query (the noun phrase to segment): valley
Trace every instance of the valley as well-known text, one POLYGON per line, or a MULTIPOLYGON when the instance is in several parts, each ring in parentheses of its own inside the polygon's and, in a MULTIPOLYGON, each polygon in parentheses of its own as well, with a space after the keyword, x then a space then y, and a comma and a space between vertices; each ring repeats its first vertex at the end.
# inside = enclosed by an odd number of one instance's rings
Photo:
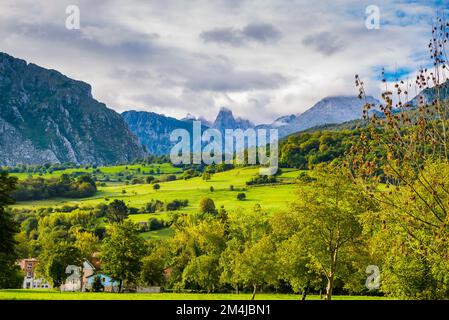
MULTIPOLYGON (((181 170, 168 164, 158 164, 146 166, 137 165, 102 167, 95 169, 68 169, 42 175, 43 178, 50 178, 59 177, 63 174, 72 174, 76 172, 89 173, 101 179, 105 173, 113 178, 115 174, 123 172, 127 173, 132 172, 134 177, 145 177, 151 172, 161 172, 154 175, 156 178, 168 174, 175 174, 180 180, 160 182, 160 190, 154 190, 153 184, 132 184, 114 181, 103 183, 99 182, 98 191, 94 196, 80 199, 60 198, 19 202, 11 206, 12 209, 38 211, 47 208, 57 209, 64 206, 86 208, 109 203, 114 200, 123 200, 128 207, 140 209, 153 199, 166 202, 177 199, 188 200, 188 206, 175 212, 188 214, 198 212, 199 201, 203 198, 211 198, 219 209, 222 205, 228 212, 237 212, 251 209, 258 204, 268 212, 272 212, 287 209, 288 203, 293 200, 297 187, 297 177, 302 170, 290 169, 284 169, 279 177, 279 183, 270 185, 247 186, 246 182, 259 174, 259 167, 244 167, 212 174, 210 180, 204 181, 201 176, 185 180, 181 178, 181 170), (241 192, 246 193, 246 200, 237 200, 237 194, 241 192)), ((146 222, 150 219, 167 220, 170 212, 162 211, 163 212, 130 214, 129 219, 135 222, 146 222)), ((143 233, 143 237, 152 239, 172 234, 169 230, 157 230, 143 233)), ((29 175, 25 173, 10 174, 25 180, 29 175)))

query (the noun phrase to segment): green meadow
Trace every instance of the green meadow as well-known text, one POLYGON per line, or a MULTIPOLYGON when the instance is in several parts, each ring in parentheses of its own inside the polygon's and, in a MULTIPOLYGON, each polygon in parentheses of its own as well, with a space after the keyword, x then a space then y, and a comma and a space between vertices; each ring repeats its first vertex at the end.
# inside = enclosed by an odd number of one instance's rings
MULTIPOLYGON (((107 203, 116 199, 124 201, 128 207, 142 208, 153 199, 164 201, 171 201, 177 199, 189 201, 189 205, 178 212, 191 213, 197 212, 200 200, 205 197, 212 198, 218 208, 222 206, 228 211, 242 211, 253 208, 258 203, 268 212, 273 212, 287 208, 289 202, 293 200, 298 186, 296 179, 301 171, 293 169, 284 169, 279 177, 280 183, 267 185, 246 186, 246 182, 259 174, 259 169, 255 167, 244 167, 218 173, 212 175, 210 180, 204 181, 201 176, 186 180, 182 179, 166 182, 159 182, 160 190, 153 190, 153 184, 128 184, 124 182, 106 182, 104 186, 99 186, 96 194, 92 197, 79 199, 57 198, 36 201, 20 202, 11 207, 17 208, 34 209, 53 207, 52 208, 77 205, 81 207, 94 206, 101 203, 107 203), (237 194, 242 192, 246 193, 246 199, 242 201, 237 200, 237 194)), ((180 176, 180 170, 168 164, 143 166, 139 165, 104 167, 96 168, 103 174, 115 175, 120 172, 145 175, 151 170, 155 171, 159 168, 160 175, 173 174, 180 176)), ((135 222, 147 221, 151 218, 162 220, 167 219, 168 212, 151 213, 129 215, 129 219, 135 222)), ((57 177, 65 173, 83 172, 94 173, 93 169, 78 168, 58 171, 42 175, 43 178, 57 177)), ((142 236, 147 239, 151 239, 170 236, 173 232, 169 229, 160 230, 143 233, 142 236)), ((29 175, 24 173, 14 174, 21 179, 29 175)))
MULTIPOLYGON (((13 290, 0 290, 0 300, 251 300, 251 294, 222 294, 218 293, 212 294, 190 293, 98 293, 62 292, 55 290, 27 290, 15 289, 13 290)), ((302 296, 291 294, 266 294, 262 293, 256 295, 255 300, 300 300, 302 296)), ((385 297, 373 296, 339 296, 337 295, 332 297, 333 300, 385 300, 385 297)), ((306 300, 320 300, 320 295, 309 295, 306 300)))

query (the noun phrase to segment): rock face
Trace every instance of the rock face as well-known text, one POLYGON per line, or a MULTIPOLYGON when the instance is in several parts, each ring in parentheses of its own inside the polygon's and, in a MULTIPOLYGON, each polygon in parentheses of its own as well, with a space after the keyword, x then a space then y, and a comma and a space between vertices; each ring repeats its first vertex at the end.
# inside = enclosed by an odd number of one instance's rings
POLYGON ((146 148, 150 154, 158 155, 169 154, 171 148, 176 142, 170 142, 170 135, 173 130, 178 129, 184 129, 188 131, 191 136, 192 134, 192 119, 187 119, 184 121, 151 112, 137 111, 127 111, 121 114, 123 118, 128 125, 131 131, 136 134, 140 141, 146 148))
POLYGON ((131 131, 138 137, 140 141, 147 149, 151 154, 158 155, 168 154, 175 143, 170 141, 170 133, 176 129, 186 129, 192 138, 193 134, 192 121, 201 121, 203 131, 208 128, 214 128, 224 133, 224 129, 246 129, 255 127, 250 121, 238 118, 234 118, 232 111, 222 106, 213 124, 202 118, 198 118, 189 114, 184 118, 180 120, 170 117, 152 112, 138 111, 127 111, 122 113, 122 117, 128 125, 131 131))
POLYGON ((254 127, 254 124, 247 120, 239 118, 234 118, 232 111, 226 107, 222 107, 219 112, 214 123, 212 127, 223 132, 227 129, 241 129, 243 130, 254 127))
POLYGON ((94 99, 91 94, 91 87, 84 82, 73 80, 54 70, 49 70, 5 54, 0 52, 0 165, 57 163, 72 162, 78 164, 92 164, 101 165, 127 162, 146 156, 146 151, 130 131, 120 115, 94 99))

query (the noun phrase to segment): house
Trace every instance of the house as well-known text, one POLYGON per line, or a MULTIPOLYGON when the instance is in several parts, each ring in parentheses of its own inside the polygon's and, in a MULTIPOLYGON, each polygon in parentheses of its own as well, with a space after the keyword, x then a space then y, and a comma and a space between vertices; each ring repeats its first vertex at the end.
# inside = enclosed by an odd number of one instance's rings
POLYGON ((104 287, 104 291, 107 292, 118 292, 119 290, 119 282, 117 281, 112 280, 112 278, 108 276, 101 273, 97 273, 99 274, 93 274, 88 277, 87 278, 87 282, 85 288, 85 290, 90 291, 92 290, 92 287, 96 277, 100 277, 100 280, 104 287))
POLYGON ((30 289, 47 288, 51 288, 51 285, 42 278, 37 278, 35 270, 38 263, 38 260, 34 258, 30 258, 28 259, 24 259, 20 261, 18 263, 20 267, 25 274, 23 284, 23 289, 30 289))
POLYGON ((87 260, 86 259, 83 263, 82 267, 74 266, 67 266, 66 272, 69 276, 67 277, 65 282, 60 288, 61 291, 70 291, 68 292, 82 291, 82 292, 86 291, 86 287, 88 280, 88 278, 94 274, 96 269, 92 263, 87 260))

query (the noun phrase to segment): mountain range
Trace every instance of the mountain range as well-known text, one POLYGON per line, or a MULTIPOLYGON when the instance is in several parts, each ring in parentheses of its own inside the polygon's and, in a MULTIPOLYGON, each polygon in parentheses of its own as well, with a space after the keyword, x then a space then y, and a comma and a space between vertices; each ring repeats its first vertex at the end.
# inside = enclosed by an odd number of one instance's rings
MULTIPOLYGON (((214 128, 222 132, 226 129, 278 129, 280 138, 315 127, 323 128, 332 124, 339 124, 362 118, 362 103, 356 96, 335 96, 322 99, 305 112, 280 117, 271 123, 255 125, 251 121, 234 116, 233 112, 228 108, 222 107, 214 121, 208 121, 190 114, 181 120, 152 112, 131 110, 119 114, 93 98, 90 85, 81 81, 73 80, 54 70, 46 69, 0 52, 0 165, 59 163, 70 162, 77 164, 90 164, 103 165, 129 162, 144 157, 149 154, 160 155, 167 154, 175 142, 170 142, 170 133, 176 129, 184 129, 192 133, 192 120, 202 120, 203 129, 214 128)), ((434 92, 426 90, 421 93, 427 100, 432 99, 434 92)), ((368 97, 368 102, 378 105, 379 101, 372 97, 368 97)))
MULTIPOLYGON (((144 146, 152 153, 158 155, 167 154, 175 143, 169 141, 170 132, 177 128, 187 129, 192 134, 192 126, 191 122, 194 120, 201 120, 205 128, 211 128, 216 129, 223 133, 225 129, 240 129, 245 130, 250 128, 259 129, 278 129, 279 138, 283 138, 287 135, 325 124, 337 124, 357 119, 361 119, 362 115, 362 103, 357 97, 347 96, 337 96, 324 98, 309 109, 303 113, 281 117, 269 124, 254 125, 251 121, 234 116, 232 111, 228 108, 224 107, 220 109, 215 121, 212 122, 190 115, 180 120, 151 112, 139 111, 128 111, 121 114, 127 123, 131 131, 134 132, 144 146)), ((380 102, 372 97, 367 97, 367 102, 378 105, 380 102)))

